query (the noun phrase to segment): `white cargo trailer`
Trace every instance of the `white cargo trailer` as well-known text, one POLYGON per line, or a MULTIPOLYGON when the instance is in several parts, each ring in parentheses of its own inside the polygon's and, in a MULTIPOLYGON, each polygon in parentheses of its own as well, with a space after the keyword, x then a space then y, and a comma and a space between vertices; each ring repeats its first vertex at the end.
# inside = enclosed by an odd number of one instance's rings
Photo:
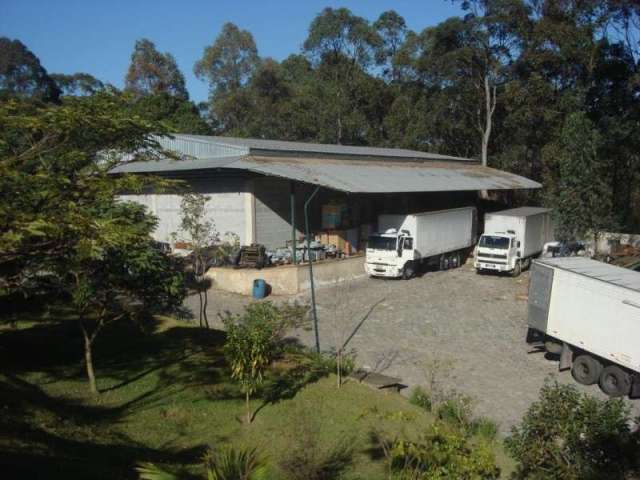
POLYGON ((485 214, 484 232, 479 240, 475 255, 474 265, 478 273, 484 271, 509 272, 515 276, 519 275, 522 269, 528 268, 532 259, 541 253, 545 244, 553 238, 553 228, 550 210, 545 208, 531 207, 521 207, 502 211, 485 214))
POLYGON ((383 214, 378 217, 378 233, 369 236, 366 252, 365 270, 371 276, 412 278, 421 266, 427 263, 437 264, 441 269, 455 268, 461 264, 469 248, 475 244, 476 238, 477 212, 474 206, 454 209, 405 215, 397 215, 383 214))
POLYGON ((603 392, 611 396, 640 396, 640 273, 583 257, 558 257, 534 261, 532 268, 528 302, 528 319, 529 331, 527 337, 529 343, 544 343, 546 350, 554 354, 560 354, 560 369, 571 368, 574 379, 580 383, 588 385, 598 383, 603 392))

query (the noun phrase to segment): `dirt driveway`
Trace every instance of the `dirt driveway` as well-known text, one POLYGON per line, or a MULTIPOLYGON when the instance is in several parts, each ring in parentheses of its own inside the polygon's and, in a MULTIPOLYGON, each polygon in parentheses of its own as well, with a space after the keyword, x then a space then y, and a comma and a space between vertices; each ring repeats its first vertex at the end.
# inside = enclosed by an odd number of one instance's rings
MULTIPOLYGON (((475 399, 475 414, 489 416, 498 422, 503 434, 519 421, 531 402, 537 399, 539 390, 548 376, 564 383, 574 383, 569 372, 558 373, 557 363, 546 359, 542 353, 530 353, 530 348, 524 341, 526 333, 526 300, 517 297, 527 293, 528 271, 516 279, 502 276, 477 275, 470 265, 444 272, 431 272, 408 281, 365 278, 336 286, 317 289, 320 344, 323 350, 329 350, 350 337, 348 347, 355 351, 357 365, 400 378, 407 386, 425 385, 434 370, 445 388, 453 388, 475 399), (433 368, 436 358, 443 366, 433 368)), ((215 320, 222 311, 239 312, 251 299, 214 290, 210 295, 209 317, 215 320)), ((300 331, 295 334, 304 344, 313 345, 312 331, 300 331)), ((604 398, 597 387, 578 386, 584 391, 604 398)), ((635 414, 640 415, 640 400, 632 402, 635 414)), ((273 301, 292 301, 288 298, 272 297, 273 301)), ((308 299, 308 295, 301 295, 300 300, 308 299)))

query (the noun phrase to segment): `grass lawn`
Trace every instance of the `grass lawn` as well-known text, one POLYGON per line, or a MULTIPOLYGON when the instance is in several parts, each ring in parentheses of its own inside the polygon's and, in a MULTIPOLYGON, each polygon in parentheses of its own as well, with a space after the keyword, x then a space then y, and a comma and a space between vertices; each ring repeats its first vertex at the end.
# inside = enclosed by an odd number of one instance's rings
MULTIPOLYGON (((200 474, 199 461, 206 449, 229 445, 257 447, 271 465, 273 478, 281 478, 280 463, 298 444, 319 451, 353 449, 352 461, 343 465, 343 478, 356 479, 384 478, 384 463, 378 444, 371 438, 374 431, 383 432, 392 437, 400 433, 415 434, 433 421, 431 415, 396 394, 378 392, 350 380, 339 390, 332 375, 309 383, 289 385, 287 389, 275 389, 268 402, 259 397, 252 401, 253 409, 259 409, 252 424, 247 426, 239 420, 244 412, 244 398, 230 379, 221 351, 224 335, 221 331, 199 329, 170 319, 158 319, 143 328, 125 323, 105 331, 97 341, 94 356, 100 395, 94 398, 87 391, 82 363, 82 348, 77 324, 55 313, 46 321, 19 323, 16 329, 4 327, 0 331, 0 459, 4 478, 137 478, 133 466, 138 462, 153 462, 187 474, 200 474)), ((499 464, 506 473, 512 465, 497 442, 494 447, 499 464)), ((288 371, 286 362, 277 366, 278 372, 288 371)))

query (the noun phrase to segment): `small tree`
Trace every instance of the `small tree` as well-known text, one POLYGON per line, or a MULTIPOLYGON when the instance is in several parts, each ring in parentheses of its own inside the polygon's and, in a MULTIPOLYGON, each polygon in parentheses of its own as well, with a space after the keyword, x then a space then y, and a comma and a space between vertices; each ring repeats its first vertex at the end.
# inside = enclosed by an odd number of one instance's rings
POLYGON ((147 214, 141 205, 132 203, 115 203, 103 206, 117 222, 100 222, 102 226, 89 237, 89 231, 74 253, 68 257, 67 274, 70 280, 67 288, 70 293, 83 337, 85 364, 91 393, 98 393, 94 369, 92 350, 94 342, 104 327, 126 317, 133 319, 179 305, 184 297, 183 277, 174 261, 154 247, 149 233, 155 228, 155 219, 147 214))
POLYGON ((346 364, 352 356, 347 349, 348 344, 352 337, 356 332, 361 319, 358 316, 359 309, 354 306, 352 301, 351 282, 342 285, 336 282, 335 287, 333 310, 332 314, 326 320, 331 332, 335 352, 337 385, 339 389, 342 385, 343 373, 348 369, 346 364))
POLYGON ((638 431, 631 433, 629 411, 621 399, 601 401, 585 394, 580 394, 575 387, 555 383, 545 385, 541 390, 539 400, 531 405, 520 424, 512 429, 512 434, 506 441, 507 449, 519 463, 513 477, 517 479, 533 478, 546 479, 619 479, 632 478, 639 473, 640 463, 640 435, 638 431))
POLYGON ((224 351, 231 368, 231 375, 240 385, 242 391, 245 395, 246 409, 246 422, 251 423, 253 417, 250 406, 250 398, 263 382, 265 372, 276 354, 278 333, 277 325, 280 321, 281 317, 276 307, 267 302, 249 305, 242 316, 235 316, 228 315, 223 321, 226 328, 227 336, 224 351))
POLYGON ((46 285, 54 293, 47 296, 52 303, 60 298, 72 298, 84 340, 84 356, 91 392, 97 392, 92 354, 93 343, 106 324, 153 308, 178 304, 182 297, 182 278, 169 259, 153 247, 150 235, 157 221, 139 205, 117 201, 117 196, 124 191, 139 193, 146 189, 167 186, 173 182, 147 176, 110 175, 112 169, 127 160, 148 160, 165 154, 151 133, 163 134, 161 126, 131 116, 121 97, 103 92, 87 97, 68 98, 62 105, 36 105, 16 99, 0 104, 0 190, 3 200, 0 204, 0 302, 18 295, 30 299, 46 285))
POLYGON ((199 299, 199 317, 200 327, 204 323, 209 329, 209 324, 207 315, 209 283, 205 277, 207 266, 207 248, 218 242, 219 238, 213 221, 207 218, 206 206, 210 199, 200 193, 188 193, 183 196, 181 203, 181 231, 187 236, 186 240, 190 243, 192 252, 191 257, 191 266, 193 270, 194 286, 197 291, 199 299))

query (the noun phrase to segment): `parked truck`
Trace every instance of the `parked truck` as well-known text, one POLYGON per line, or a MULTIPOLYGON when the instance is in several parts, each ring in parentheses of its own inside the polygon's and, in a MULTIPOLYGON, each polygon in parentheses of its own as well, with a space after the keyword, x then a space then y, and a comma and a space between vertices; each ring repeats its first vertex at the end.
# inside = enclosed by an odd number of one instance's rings
POLYGON ((629 395, 633 398, 640 397, 640 300, 640 273, 583 257, 557 257, 534 261, 532 268, 528 300, 528 327, 527 342, 539 345, 552 354, 560 356, 560 370, 570 369, 576 382, 586 385, 598 383, 602 391, 612 397, 629 395))
POLYGON ((545 243, 553 239, 553 226, 549 209, 534 207, 523 207, 492 213, 486 213, 485 218, 484 233, 480 238, 475 252, 474 265, 478 274, 484 271, 507 272, 517 277, 523 269, 529 268, 532 259, 538 256, 542 251, 545 243))
POLYGON ((441 269, 455 268, 463 262, 470 247, 474 246, 477 236, 477 212, 474 206, 454 209, 403 215, 382 214, 378 220, 378 233, 369 236, 367 244, 365 270, 371 276, 412 278, 420 268, 429 264, 436 265, 441 269))

